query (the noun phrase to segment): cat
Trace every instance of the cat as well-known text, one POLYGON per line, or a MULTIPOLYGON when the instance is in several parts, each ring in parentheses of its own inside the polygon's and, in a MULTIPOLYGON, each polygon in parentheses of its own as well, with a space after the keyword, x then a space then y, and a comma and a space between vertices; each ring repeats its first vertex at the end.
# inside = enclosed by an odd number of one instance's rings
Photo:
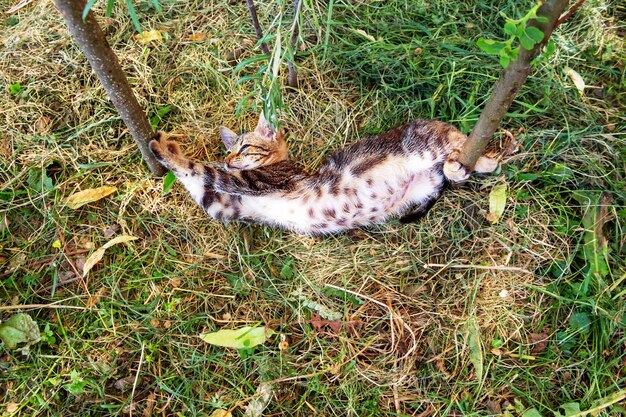
MULTIPOLYGON (((225 127, 220 127, 220 135, 228 153, 223 163, 205 164, 191 161, 184 156, 178 145, 160 131, 148 145, 156 159, 175 174, 198 204, 213 218, 222 221, 238 221, 276 226, 302 234, 313 235, 336 233, 359 227, 381 223, 391 218, 399 217, 401 222, 413 222, 423 217, 439 198, 447 184, 461 182, 469 177, 470 171, 457 160, 467 137, 452 125, 443 122, 418 119, 380 134, 368 137, 343 149, 326 159, 316 173, 308 174, 291 161, 282 130, 272 129, 261 112, 255 131, 239 135, 225 127)), ((483 154, 473 170, 482 173, 494 172, 498 165, 498 159, 483 154)))

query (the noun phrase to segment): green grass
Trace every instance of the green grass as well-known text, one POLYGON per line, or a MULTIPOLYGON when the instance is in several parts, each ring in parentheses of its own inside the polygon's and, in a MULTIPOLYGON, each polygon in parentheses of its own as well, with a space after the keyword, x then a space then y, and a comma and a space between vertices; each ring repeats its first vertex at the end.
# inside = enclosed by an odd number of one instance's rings
MULTIPOLYGON (((264 415, 400 416, 522 414, 531 407, 548 417, 566 403, 577 403, 582 411, 607 404, 626 387, 625 239, 626 193, 624 7, 617 2, 591 1, 555 33, 557 52, 532 73, 502 125, 522 142, 522 149, 495 176, 477 177, 462 187, 449 191, 421 223, 404 227, 397 222, 335 236, 309 238, 270 228, 213 222, 194 205, 178 183, 163 197, 161 180, 151 178, 123 125, 50 3, 32 3, 2 18, 3 46, 0 57, 0 110, 3 123, 0 144, 0 322, 23 310, 36 319, 44 339, 23 353, 0 344, 0 415, 157 415, 210 416, 215 408, 230 409, 239 416, 262 382, 272 382, 274 391, 264 415), (279 334, 249 354, 206 345, 197 337, 200 333, 257 324, 270 327, 279 334), (86 279, 79 276, 85 258, 112 238, 104 233, 113 226, 139 240, 110 247, 86 279), (72 211, 61 203, 72 192, 104 185, 116 185, 117 193, 72 211), (505 181, 509 188, 503 220, 491 226, 485 219, 490 188, 505 181), (581 96, 563 68, 574 68, 589 86, 581 96), (611 197, 601 233, 596 230, 602 191, 611 197), (323 309, 342 316, 340 329, 316 315, 323 309), (482 379, 474 366, 482 364, 482 379)), ((471 131, 500 69, 496 58, 479 52, 477 38, 500 38, 503 21, 496 7, 512 18, 523 15, 531 2, 473 2, 337 1, 304 10, 298 66, 301 89, 283 96, 282 120, 294 159, 314 170, 327 154, 359 138, 420 116, 449 121, 471 131)), ((134 27, 122 6, 102 23, 139 99, 151 118, 161 113, 159 129, 185 134, 183 149, 197 159, 216 160, 223 155, 217 130, 220 125, 249 130, 257 117, 251 109, 235 119, 237 104, 255 88, 254 80, 237 84, 234 65, 258 53, 244 2, 159 2, 164 11, 156 12, 148 2, 136 6, 142 28, 168 31, 163 42, 143 47, 133 39, 134 27), (188 38, 198 31, 207 35, 201 42, 188 38)), ((281 8, 275 3, 258 1, 259 17, 266 28, 281 8)), ((603 415, 619 415, 625 411, 619 403, 601 409, 603 415)), ((102 17, 105 3, 95 7, 102 17)))

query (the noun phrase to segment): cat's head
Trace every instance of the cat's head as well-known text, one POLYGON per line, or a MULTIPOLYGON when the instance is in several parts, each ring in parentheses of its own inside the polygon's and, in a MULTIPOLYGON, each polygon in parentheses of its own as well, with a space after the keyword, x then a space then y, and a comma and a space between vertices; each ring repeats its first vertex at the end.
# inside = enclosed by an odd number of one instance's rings
POLYGON ((277 131, 268 124, 261 112, 258 123, 254 131, 238 135, 231 130, 225 127, 220 127, 220 132, 222 140, 228 152, 225 161, 227 168, 241 170, 246 170, 253 169, 277 163, 288 159, 288 152, 285 140, 281 131, 277 131))

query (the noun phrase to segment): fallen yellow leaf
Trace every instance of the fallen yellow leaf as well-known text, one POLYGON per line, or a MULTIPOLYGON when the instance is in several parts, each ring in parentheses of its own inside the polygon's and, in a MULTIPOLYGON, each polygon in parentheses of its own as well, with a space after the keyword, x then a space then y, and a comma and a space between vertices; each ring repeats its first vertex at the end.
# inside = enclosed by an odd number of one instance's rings
POLYGON ((206 39, 206 34, 201 32, 197 32, 190 35, 189 38, 192 41, 196 42, 200 42, 206 39))
POLYGON ((214 410, 210 417, 232 417, 232 414, 224 409, 219 408, 214 410))
POLYGON ((108 242, 100 248, 93 252, 86 260, 83 269, 83 277, 87 276, 88 273, 93 267, 96 264, 102 259, 106 249, 116 244, 130 241, 138 239, 136 237, 127 235, 123 235, 115 238, 108 242))
POLYGON ((157 30, 152 30, 148 31, 145 31, 140 34, 136 34, 134 38, 143 44, 146 44, 153 41, 161 42, 163 40, 162 33, 161 31, 157 30))
POLYGON ((506 193, 507 189, 507 184, 497 184, 491 191, 489 195, 489 212, 486 217, 488 221, 492 223, 496 223, 500 218, 504 212, 507 197, 506 193))
POLYGON ((368 33, 361 29, 355 29, 354 32, 360 35, 373 42, 377 41, 376 40, 376 38, 368 33))
POLYGON ((566 75, 568 75, 580 93, 583 94, 586 86, 586 84, 584 80, 581 75, 571 68, 567 67, 565 67, 564 71, 566 75))
POLYGON ((78 208, 86 204, 97 201, 115 192, 117 188, 113 186, 105 186, 96 188, 84 190, 76 193, 65 199, 64 204, 66 204, 69 208, 74 209, 78 208))

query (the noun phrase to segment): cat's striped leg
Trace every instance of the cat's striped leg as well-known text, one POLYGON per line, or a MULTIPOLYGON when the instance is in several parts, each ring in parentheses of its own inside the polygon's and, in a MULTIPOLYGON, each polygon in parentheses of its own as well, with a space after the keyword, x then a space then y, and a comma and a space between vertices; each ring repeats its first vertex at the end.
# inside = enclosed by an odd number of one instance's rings
POLYGON ((228 174, 222 170, 189 160, 182 153, 177 143, 167 139, 165 134, 158 132, 149 144, 151 150, 159 162, 174 173, 178 180, 182 183, 193 198, 210 216, 218 220, 239 220, 242 214, 241 197, 220 192, 215 189, 215 179, 228 174))
POLYGON ((179 148, 178 144, 168 139, 166 134, 158 131, 154 139, 150 141, 149 146, 156 159, 169 170, 173 172, 176 177, 185 187, 197 203, 206 208, 202 202, 206 192, 215 193, 210 185, 205 184, 205 168, 203 164, 194 162, 185 157, 179 148))

